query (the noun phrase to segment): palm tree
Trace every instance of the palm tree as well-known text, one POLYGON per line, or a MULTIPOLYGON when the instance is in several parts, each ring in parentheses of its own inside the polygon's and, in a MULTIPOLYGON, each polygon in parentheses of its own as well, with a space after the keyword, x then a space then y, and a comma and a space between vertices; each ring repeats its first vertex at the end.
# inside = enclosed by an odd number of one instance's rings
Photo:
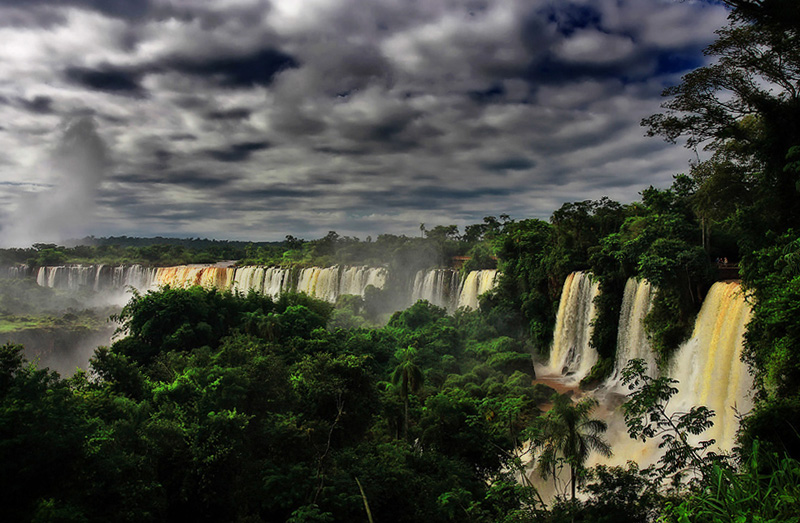
POLYGON ((395 358, 401 362, 395 369, 391 377, 391 382, 395 387, 399 386, 401 395, 404 401, 404 437, 408 442, 409 408, 409 393, 417 394, 422 388, 424 381, 424 375, 421 370, 416 364, 415 360, 417 353, 416 349, 410 346, 404 349, 398 349, 395 353, 395 358))
POLYGON ((599 404, 595 398, 586 398, 574 405, 569 396, 557 394, 552 397, 553 405, 550 411, 540 418, 537 435, 534 439, 534 446, 540 450, 537 469, 543 480, 552 474, 555 482, 558 468, 565 462, 570 468, 571 500, 575 500, 578 477, 591 451, 595 451, 606 457, 611 455, 610 445, 601 436, 607 429, 607 425, 604 421, 590 418, 590 413, 599 404))

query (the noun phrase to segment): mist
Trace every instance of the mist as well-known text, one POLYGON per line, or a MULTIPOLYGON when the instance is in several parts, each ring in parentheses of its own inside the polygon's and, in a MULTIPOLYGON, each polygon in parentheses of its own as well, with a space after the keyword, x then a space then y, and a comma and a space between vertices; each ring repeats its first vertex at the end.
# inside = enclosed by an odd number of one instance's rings
POLYGON ((48 186, 43 190, 25 193, 19 198, 17 207, 8 214, 0 232, 0 242, 3 246, 23 247, 38 242, 54 242, 86 234, 93 222, 96 195, 109 166, 108 148, 98 132, 94 119, 90 117, 79 117, 65 121, 60 138, 54 148, 38 166, 45 171, 48 186))

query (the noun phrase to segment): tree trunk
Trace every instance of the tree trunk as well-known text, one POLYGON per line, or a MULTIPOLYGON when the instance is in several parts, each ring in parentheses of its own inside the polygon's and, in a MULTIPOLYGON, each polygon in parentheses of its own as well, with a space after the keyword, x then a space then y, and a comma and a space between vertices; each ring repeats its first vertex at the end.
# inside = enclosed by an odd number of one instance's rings
POLYGON ((409 406, 408 395, 404 399, 404 410, 405 408, 404 417, 404 438, 408 443, 408 438, 409 416, 409 406))
POLYGON ((573 503, 574 503, 576 496, 576 474, 575 467, 571 465, 570 467, 571 477, 571 499, 573 503))

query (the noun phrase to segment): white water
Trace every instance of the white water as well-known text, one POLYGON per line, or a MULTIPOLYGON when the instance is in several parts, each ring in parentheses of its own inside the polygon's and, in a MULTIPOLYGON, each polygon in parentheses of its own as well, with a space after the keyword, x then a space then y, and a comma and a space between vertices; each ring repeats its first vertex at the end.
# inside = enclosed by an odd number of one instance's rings
POLYGON ((753 383, 745 363, 741 361, 744 334, 752 312, 738 283, 732 282, 717 282, 711 288, 698 315, 692 336, 677 352, 671 362, 670 376, 680 382, 675 386, 680 390, 669 406, 674 411, 688 411, 691 406, 704 405, 715 412, 714 426, 701 435, 702 440, 715 439, 718 448, 726 452, 733 447, 738 426, 737 412, 745 415, 753 406, 751 391, 753 383))
POLYGON ((461 307, 467 307, 473 309, 479 309, 478 296, 493 289, 497 282, 497 270, 486 270, 470 271, 462 282, 460 272, 454 269, 434 269, 418 271, 415 277, 411 297, 412 304, 421 299, 427 300, 434 305, 445 308, 448 312, 452 312, 461 307))
POLYGON ((656 356, 647 337, 643 321, 652 308, 654 295, 656 291, 650 283, 645 280, 639 280, 631 278, 626 283, 620 314, 615 363, 614 369, 605 386, 609 389, 624 393, 628 393, 621 383, 621 371, 630 360, 641 359, 645 362, 647 376, 655 377, 657 370, 656 356))
POLYGON ((598 283, 592 282, 588 273, 574 272, 567 277, 563 287, 557 316, 553 342, 547 367, 543 370, 546 375, 564 376, 564 384, 572 386, 577 385, 589 372, 598 359, 597 353, 590 345, 595 308, 594 299, 598 293, 598 283))
POLYGON ((432 304, 453 311, 456 307, 458 292, 460 285, 460 276, 458 271, 451 269, 435 269, 431 270, 421 270, 416 273, 410 302, 415 303, 419 300, 426 300, 432 304))
MULTIPOLYGON (((130 286, 142 292, 164 285, 182 288, 198 285, 245 294, 252 290, 274 297, 291 290, 302 292, 333 303, 342 294, 364 295, 368 286, 384 288, 387 276, 387 269, 361 266, 320 268, 316 267, 301 269, 296 286, 292 285, 291 270, 277 267, 242 267, 236 268, 196 265, 150 268, 139 266, 72 265, 41 267, 36 272, 37 283, 42 286, 71 290, 90 289, 100 292, 116 291, 120 295, 130 286)), ((25 273, 20 269, 9 269, 7 273, 15 275, 25 273)))
POLYGON ((469 272, 461 288, 458 299, 458 307, 468 307, 476 310, 479 306, 478 297, 482 294, 494 288, 497 274, 497 270, 480 270, 469 272))
MULTIPOLYGON (((743 337, 752 312, 737 282, 717 282, 711 287, 697 317, 691 338, 681 346, 673 356, 666 371, 677 383, 678 392, 668 404, 668 413, 684 413, 694 406, 705 406, 714 411, 713 426, 693 441, 717 440, 712 448, 717 452, 728 452, 733 448, 738 424, 737 414, 746 414, 752 407, 752 379, 741 357, 743 337)), ((593 415, 608 422, 607 438, 615 454, 609 459, 591 456, 588 465, 600 463, 623 465, 630 459, 643 467, 658 461, 662 452, 657 446, 659 438, 645 444, 630 439, 619 407, 628 391, 620 385, 620 370, 632 358, 644 359, 651 377, 658 375, 656 360, 641 322, 651 308, 656 290, 646 281, 629 280, 626 285, 620 317, 617 354, 614 371, 607 381, 593 392, 575 391, 576 397, 586 394, 594 394, 602 404, 593 415)), ((584 273, 572 273, 565 282, 558 313, 553 346, 548 366, 540 370, 540 374, 550 373, 549 379, 574 388, 597 357, 588 344, 593 314, 592 300, 598 291, 584 273)))

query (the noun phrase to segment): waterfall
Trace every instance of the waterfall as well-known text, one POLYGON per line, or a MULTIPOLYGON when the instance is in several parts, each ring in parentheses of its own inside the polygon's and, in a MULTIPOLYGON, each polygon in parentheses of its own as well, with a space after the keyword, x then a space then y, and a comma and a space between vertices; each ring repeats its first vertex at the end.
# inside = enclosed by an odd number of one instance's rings
POLYGON ((272 267, 264 269, 264 280, 261 292, 262 291, 266 295, 274 298, 283 292, 288 292, 291 288, 291 271, 288 269, 275 268, 272 267))
POLYGON ((250 290, 255 290, 259 292, 263 292, 266 271, 261 267, 254 267, 241 267, 235 269, 231 290, 236 293, 247 294, 250 290))
POLYGON ((314 267, 303 269, 300 274, 296 290, 330 302, 335 302, 340 295, 348 294, 364 296, 367 286, 372 285, 378 288, 383 288, 386 282, 387 273, 386 269, 362 266, 356 266, 344 267, 335 266, 327 268, 314 267))
POLYGON ((576 384, 587 375, 598 358, 596 351, 590 347, 592 328, 591 324, 595 315, 594 299, 598 293, 599 284, 591 281, 588 273, 574 272, 567 277, 563 287, 556 320, 553 344, 551 349, 547 373, 569 376, 572 383, 576 384))
POLYGON ((478 300, 478 296, 494 288, 497 274, 497 270, 481 270, 477 271, 470 271, 462 286, 458 299, 458 307, 466 306, 473 309, 477 309, 479 305, 478 300))
POLYGON ((655 290, 648 281, 629 278, 625 286, 619 321, 615 364, 613 373, 606 383, 606 387, 627 393, 627 389, 621 385, 621 371, 631 359, 641 359, 645 361, 648 376, 655 376, 657 371, 657 364, 655 354, 652 349, 644 327, 643 320, 652 308, 655 290))
MULTIPOLYGON (((717 441, 712 447, 717 451, 728 452, 733 448, 738 424, 736 413, 745 414, 752 408, 752 379, 740 358, 743 345, 743 337, 752 312, 738 283, 728 281, 714 283, 705 299, 696 320, 691 338, 680 347, 671 359, 668 371, 671 378, 679 381, 675 386, 679 391, 668 404, 668 413, 684 413, 694 406, 705 406, 714 411, 713 426, 697 436, 689 436, 693 443, 713 439, 717 441)), ((657 461, 664 451, 657 448, 660 439, 656 438, 645 443, 629 439, 622 413, 618 410, 611 410, 605 414, 609 426, 608 437, 615 454, 609 461, 595 456, 590 459, 589 464, 604 463, 622 465, 628 460, 636 461, 640 466, 647 466, 657 461)), ((641 313, 633 312, 636 307, 649 308, 648 300, 652 300, 653 288, 645 290, 643 282, 638 282, 635 299, 629 298, 626 286, 626 301, 634 302, 629 315, 631 319, 641 313)), ((629 349, 635 351, 624 359, 644 356, 653 357, 649 352, 642 353, 647 344, 645 337, 640 337, 641 345, 628 344, 629 349)), ((632 340, 639 336, 633 329, 623 332, 619 334, 632 340)), ((649 368, 655 369, 655 361, 645 358, 649 368)), ((623 358, 618 354, 617 363, 618 368, 623 358)), ((613 409, 605 397, 607 409, 613 409)), ((625 301, 621 312, 625 314, 625 301)), ((617 378, 611 377, 610 384, 617 378)))
POLYGON ((25 278, 31 274, 30 267, 26 265, 20 265, 12 265, 8 266, 0 267, 0 274, 4 277, 12 279, 21 278, 25 278))
POLYGON ((714 438, 719 449, 729 450, 733 447, 738 423, 736 413, 745 414, 752 408, 752 379, 745 364, 741 360, 744 333, 751 316, 751 310, 737 281, 716 282, 709 291, 696 320, 692 336, 678 351, 672 360, 670 376, 680 382, 676 386, 679 390, 669 406, 676 411, 686 411, 693 406, 704 405, 716 413, 713 427, 702 434, 700 440, 714 438))
MULTIPOLYGON (((164 285, 180 288, 186 288, 194 285, 246 293, 252 290, 274 297, 293 289, 334 303, 340 294, 364 295, 367 285, 384 288, 387 277, 386 268, 361 266, 324 268, 316 267, 301 269, 296 288, 292 285, 291 270, 277 267, 241 267, 237 268, 195 265, 149 268, 140 265, 122 266, 98 265, 94 266, 73 265, 69 266, 40 266, 35 273, 37 283, 41 286, 73 290, 89 288, 97 292, 117 291, 132 287, 142 292, 164 285)), ((25 275, 25 270, 8 268, 8 273, 21 277, 25 275)))
POLYGON ((497 274, 497 270, 488 270, 470 271, 462 283, 459 271, 452 269, 419 270, 415 276, 411 295, 413 303, 421 299, 427 300, 434 305, 442 307, 452 312, 461 307, 478 308, 478 296, 494 288, 497 274))
POLYGON ((341 274, 341 279, 339 291, 339 295, 349 294, 363 296, 367 286, 371 285, 377 288, 381 289, 385 286, 387 274, 386 268, 374 268, 363 266, 345 267, 341 274))
POLYGON ((334 267, 324 268, 315 267, 303 269, 300 274, 300 276, 296 290, 326 301, 335 302, 339 294, 339 266, 332 266, 334 267))
POLYGON ((416 273, 413 286, 412 295, 412 303, 416 303, 419 300, 427 300, 432 304, 446 309, 449 311, 455 310, 457 304, 458 294, 460 287, 460 277, 459 272, 453 269, 434 269, 432 270, 421 270, 416 273))

